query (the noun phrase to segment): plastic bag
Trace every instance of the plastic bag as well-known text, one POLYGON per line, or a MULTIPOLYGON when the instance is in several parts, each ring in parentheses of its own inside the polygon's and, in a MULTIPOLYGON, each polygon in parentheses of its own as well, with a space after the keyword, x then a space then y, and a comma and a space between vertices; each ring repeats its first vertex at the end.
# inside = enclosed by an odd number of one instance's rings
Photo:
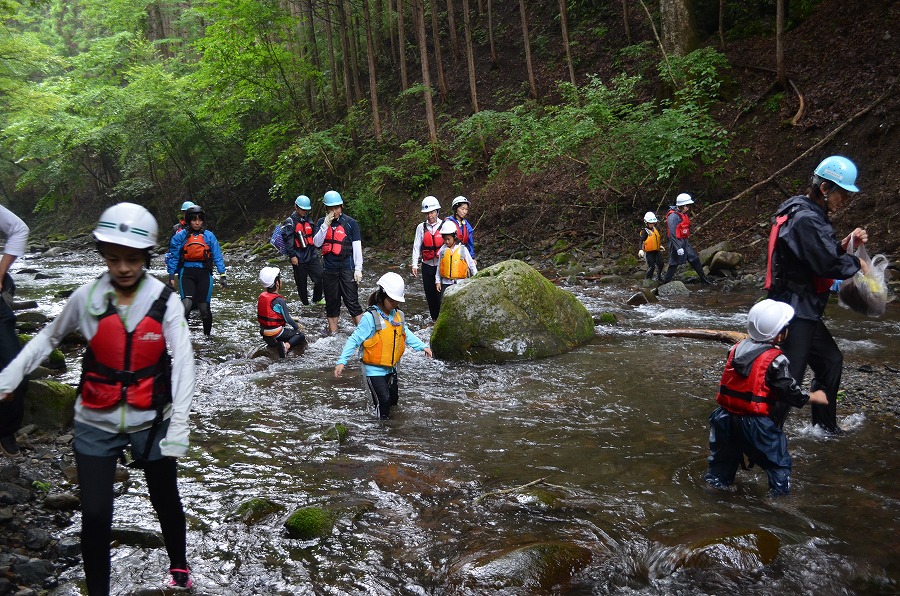
POLYGON ((869 274, 864 276, 861 270, 852 277, 842 282, 839 291, 839 304, 861 314, 872 317, 879 317, 883 315, 888 301, 887 285, 885 278, 885 271, 890 262, 885 256, 880 254, 871 259, 862 243, 854 249, 852 239, 848 252, 869 263, 869 274))
POLYGON ((282 234, 282 226, 279 224, 277 224, 274 229, 272 235, 270 239, 270 244, 274 246, 282 255, 286 254, 286 248, 282 234))

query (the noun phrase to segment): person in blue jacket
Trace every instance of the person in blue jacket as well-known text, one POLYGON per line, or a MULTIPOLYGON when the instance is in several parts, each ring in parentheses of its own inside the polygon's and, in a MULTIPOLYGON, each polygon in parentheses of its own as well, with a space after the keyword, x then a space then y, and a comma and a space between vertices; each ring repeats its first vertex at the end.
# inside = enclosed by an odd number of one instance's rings
MULTIPOLYGON (((778 207, 769 240, 766 286, 769 298, 791 305, 797 314, 789 325, 790 334, 782 347, 791 362, 791 374, 798 379, 803 379, 808 364, 814 374, 811 389, 823 389, 828 397, 828 404, 811 407, 812 424, 821 426, 830 433, 841 434, 836 417, 836 405, 843 364, 843 356, 822 318, 829 298, 831 287, 836 279, 843 280, 853 277, 858 271, 868 274, 868 264, 847 252, 852 238, 856 243, 869 241, 866 230, 858 227, 839 242, 827 213, 839 211, 849 200, 849 193, 856 193, 857 167, 851 160, 841 156, 829 156, 815 168, 807 193, 789 198, 778 207)), ((781 427, 788 412, 787 408, 780 408, 776 417, 781 427)))
POLYGON ((376 415, 381 419, 388 419, 391 407, 398 403, 398 383, 396 366, 403 354, 407 345, 416 351, 424 351, 429 358, 433 352, 417 337, 407 327, 403 313, 397 307, 404 302, 405 283, 400 275, 390 272, 383 275, 377 282, 378 288, 371 295, 368 302, 369 307, 355 330, 347 340, 334 369, 335 378, 340 378, 349 359, 359 352, 362 361, 367 385, 371 392, 376 415))
POLYGON ((200 312, 204 335, 211 335, 212 315, 210 307, 213 285, 213 266, 218 271, 220 285, 227 288, 226 269, 222 252, 215 235, 204 227, 205 213, 200 205, 193 205, 187 209, 185 214, 188 227, 175 234, 171 240, 166 262, 170 285, 179 290, 187 318, 192 309, 196 306, 200 312))
POLYGON ((451 202, 451 214, 445 220, 454 222, 459 230, 457 236, 460 243, 466 247, 472 259, 477 261, 475 256, 474 245, 474 227, 466 220, 469 210, 469 200, 464 196, 458 196, 451 202))
POLYGON ((298 294, 302 304, 309 305, 310 301, 307 288, 307 278, 312 281, 313 287, 312 303, 317 304, 323 304, 322 262, 313 240, 316 222, 309 217, 312 208, 310 199, 306 195, 301 195, 296 198, 294 212, 290 215, 282 228, 282 235, 285 247, 285 253, 291 264, 298 294))

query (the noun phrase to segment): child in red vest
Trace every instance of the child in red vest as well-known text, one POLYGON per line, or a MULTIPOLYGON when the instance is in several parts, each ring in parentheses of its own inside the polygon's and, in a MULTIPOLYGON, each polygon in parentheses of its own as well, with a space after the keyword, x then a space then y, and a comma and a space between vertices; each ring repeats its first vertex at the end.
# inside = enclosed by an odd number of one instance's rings
POLYGON ((261 334, 266 344, 277 349, 280 357, 284 358, 290 350, 305 343, 305 335, 299 330, 299 326, 288 313, 286 301, 279 293, 282 283, 280 276, 280 269, 276 267, 265 267, 260 271, 259 278, 265 289, 258 298, 257 309, 257 316, 261 334))
POLYGON ((744 455, 767 472, 770 492, 774 496, 788 494, 790 487, 791 462, 784 433, 772 419, 776 402, 783 401, 798 408, 808 403, 821 404, 828 403, 824 391, 819 390, 806 394, 789 372, 789 363, 779 346, 787 336, 787 325, 794 315, 793 307, 784 303, 766 299, 753 306, 749 312, 747 326, 750 337, 741 341, 730 349, 716 399, 719 406, 710 416, 710 457, 705 479, 713 487, 729 490, 744 455))

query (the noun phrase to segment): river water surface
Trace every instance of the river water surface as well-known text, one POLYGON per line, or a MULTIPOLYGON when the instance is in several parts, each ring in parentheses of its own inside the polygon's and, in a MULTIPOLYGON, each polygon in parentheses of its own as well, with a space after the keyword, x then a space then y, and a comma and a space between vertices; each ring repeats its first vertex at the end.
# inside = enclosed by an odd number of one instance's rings
MULTIPOLYGON (((687 300, 632 308, 623 304, 633 290, 609 286, 569 286, 595 316, 608 310, 620 318, 618 325, 598 326, 594 340, 569 354, 533 362, 479 366, 442 362, 408 351, 400 368, 400 403, 386 423, 373 418, 358 369, 350 366, 341 380, 332 378, 333 365, 352 326, 344 316, 338 335, 322 339, 323 307, 300 307, 288 268, 283 293, 312 340, 303 356, 278 362, 246 356, 261 344, 255 321, 256 275, 262 263, 230 263, 228 290, 215 289, 213 336, 206 339, 192 320, 199 381, 192 412, 192 449, 180 463, 180 487, 188 517, 188 553, 198 594, 647 594, 896 593, 900 588, 900 484, 896 417, 848 411, 839 404, 839 422, 850 431, 836 439, 808 427, 808 411, 794 412, 785 426, 794 463, 792 495, 775 501, 767 497, 765 474, 759 470, 739 471, 735 493, 708 490, 702 479, 708 453, 708 421, 727 346, 711 341, 649 336, 641 330, 680 327, 744 330, 746 310, 757 296, 700 290, 687 300), (586 554, 557 575, 504 574, 488 562, 508 552, 537 544, 567 544, 586 554), (281 527, 290 511, 310 504, 345 510, 328 539, 308 541, 289 539, 281 527), (249 526, 232 517, 239 503, 260 496, 284 505, 284 512, 249 526), (324 441, 320 435, 338 422, 350 429, 346 442, 324 441), (497 493, 541 479, 532 488, 497 493)), ((882 320, 866 320, 834 307, 829 324, 849 360, 896 365, 900 334, 896 307, 882 320)), ((99 258, 87 252, 31 262, 57 278, 32 281, 27 273, 17 277, 21 298, 35 298, 47 314, 58 314, 63 304, 52 296, 60 289, 84 284, 103 270, 99 258)), ((160 587, 168 564, 163 550, 121 546, 113 550, 113 593, 123 594, 160 587)), ((139 473, 116 502, 115 524, 159 530, 139 473)), ((426 342, 431 330, 420 282, 400 268, 409 286, 405 310, 411 327, 426 342)), ((80 566, 66 573, 57 594, 79 594, 80 566)), ((368 267, 361 287, 367 296, 381 271, 368 267)), ((79 363, 70 362, 69 382, 77 382, 79 363)))

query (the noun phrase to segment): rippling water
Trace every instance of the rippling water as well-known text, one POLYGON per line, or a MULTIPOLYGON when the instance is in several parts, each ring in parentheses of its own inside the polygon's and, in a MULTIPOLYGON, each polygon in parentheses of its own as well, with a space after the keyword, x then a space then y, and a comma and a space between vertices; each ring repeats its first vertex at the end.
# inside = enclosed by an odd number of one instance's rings
MULTIPOLYGON (((808 427, 808 411, 794 412, 786 427, 794 465, 792 496, 777 500, 767 499, 765 474, 757 469, 739 473, 736 493, 711 492, 702 480, 708 452, 708 419, 727 346, 715 342, 645 335, 642 329, 696 327, 742 330, 753 296, 704 290, 684 301, 631 308, 624 305, 629 289, 600 286, 571 288, 593 314, 615 312, 620 324, 597 327, 595 340, 569 354, 529 363, 475 366, 426 359, 420 352, 406 355, 400 367, 400 404, 385 423, 373 418, 356 368, 337 381, 330 372, 352 326, 343 318, 338 336, 322 339, 323 307, 300 307, 288 269, 284 294, 312 340, 304 356, 279 362, 247 357, 260 343, 254 318, 258 264, 230 264, 230 289, 213 293, 213 338, 204 338, 195 320, 193 334, 198 363, 198 390, 193 407, 192 450, 181 462, 181 489, 189 521, 188 553, 198 594, 299 594, 742 593, 891 593, 900 589, 898 439, 895 417, 838 410, 848 435, 831 439, 808 427), (517 548, 546 543, 573 545, 584 554, 555 587, 528 583, 528 577, 497 579, 487 561, 517 548), (345 511, 329 538, 305 542, 286 538, 281 525, 291 511, 305 505, 323 505, 345 511), (230 517, 238 505, 252 497, 266 497, 284 505, 284 511, 250 527, 230 517), (344 444, 322 440, 321 434, 337 422, 350 428, 344 444), (724 548, 729 539, 757 541, 755 548, 724 548), (487 495, 541 479, 532 489, 487 495), (778 554, 760 562, 758 552, 778 554)), ((897 365, 900 330, 896 306, 882 320, 868 320, 835 308, 829 324, 848 358, 897 365)), ((45 312, 57 315, 61 308, 52 293, 87 282, 102 270, 98 257, 76 253, 50 264, 32 260, 60 278, 38 281, 19 275, 20 298, 36 298, 45 312)), ((113 550, 114 594, 158 587, 168 563, 162 550, 122 546, 113 550)), ((116 523, 158 530, 141 477, 116 502, 116 523)), ((406 313, 416 334, 427 341, 430 331, 420 282, 401 270, 410 285, 406 313)), ((75 568, 57 593, 76 594, 80 569, 75 568)), ((363 285, 368 292, 378 275, 367 270, 363 285)), ((67 380, 77 380, 77 366, 71 367, 67 380)))

